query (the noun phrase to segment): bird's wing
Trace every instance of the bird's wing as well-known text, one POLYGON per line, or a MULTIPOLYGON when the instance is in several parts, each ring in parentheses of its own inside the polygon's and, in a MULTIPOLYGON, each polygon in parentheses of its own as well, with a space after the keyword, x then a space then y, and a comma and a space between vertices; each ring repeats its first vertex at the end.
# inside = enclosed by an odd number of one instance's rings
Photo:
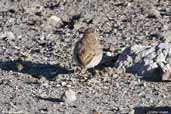
POLYGON ((96 55, 96 53, 95 52, 91 50, 84 49, 80 51, 79 58, 81 63, 85 66, 91 62, 92 60, 96 55))

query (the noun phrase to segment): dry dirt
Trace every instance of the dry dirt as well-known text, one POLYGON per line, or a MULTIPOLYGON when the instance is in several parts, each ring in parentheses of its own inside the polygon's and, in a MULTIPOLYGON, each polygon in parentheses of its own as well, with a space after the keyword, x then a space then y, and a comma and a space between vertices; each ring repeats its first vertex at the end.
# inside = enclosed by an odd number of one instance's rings
POLYGON ((48 114, 118 114, 145 114, 154 107, 158 110, 163 110, 162 114, 170 114, 171 112, 169 106, 171 106, 171 87, 170 83, 146 81, 141 79, 141 77, 133 74, 123 73, 120 70, 113 67, 118 54, 125 48, 134 44, 151 45, 163 41, 161 33, 165 31, 171 30, 171 0, 0 0, 0 87, 0 113, 4 114, 8 113, 13 114, 39 114, 43 113, 48 114), (96 73, 87 72, 84 74, 76 74, 74 71, 76 67, 73 63, 72 58, 72 51, 74 43, 82 36, 82 28, 90 26, 91 25, 96 26, 99 34, 99 38, 104 47, 104 52, 111 51, 113 59, 106 65, 102 64, 98 67, 94 69, 96 73), (73 101, 69 102, 63 96, 68 89, 72 90, 77 95, 69 94, 73 101), (91 78, 86 80, 82 78, 84 75, 91 78))

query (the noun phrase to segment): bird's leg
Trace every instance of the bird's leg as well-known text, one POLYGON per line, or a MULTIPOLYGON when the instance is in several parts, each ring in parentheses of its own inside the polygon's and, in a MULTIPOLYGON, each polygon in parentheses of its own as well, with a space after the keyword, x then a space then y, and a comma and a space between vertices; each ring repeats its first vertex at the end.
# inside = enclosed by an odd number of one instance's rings
POLYGON ((80 74, 81 72, 81 68, 77 67, 74 69, 74 74, 80 74))
POLYGON ((89 71, 91 74, 88 78, 90 79, 96 75, 96 72, 94 67, 89 70, 89 71))
POLYGON ((82 67, 80 75, 80 78, 83 80, 81 81, 85 81, 84 82, 88 80, 87 71, 88 69, 84 67, 82 67))
POLYGON ((87 70, 87 68, 82 68, 81 73, 82 74, 86 74, 87 70))

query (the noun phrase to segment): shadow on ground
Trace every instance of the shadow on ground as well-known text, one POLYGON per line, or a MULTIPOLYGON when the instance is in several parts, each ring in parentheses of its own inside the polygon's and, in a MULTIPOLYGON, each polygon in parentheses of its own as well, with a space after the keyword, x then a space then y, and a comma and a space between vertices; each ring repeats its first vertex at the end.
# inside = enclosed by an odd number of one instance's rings
POLYGON ((99 70, 104 68, 107 67, 115 67, 115 64, 118 58, 119 54, 114 56, 108 56, 105 54, 104 53, 102 60, 98 66, 97 65, 96 69, 100 69, 99 70))
POLYGON ((60 103, 61 102, 65 102, 60 98, 53 98, 49 97, 47 98, 39 96, 34 97, 40 100, 43 100, 52 102, 56 102, 60 103))
POLYGON ((17 72, 29 74, 33 76, 33 77, 40 78, 38 77, 43 76, 48 79, 51 79, 60 74, 69 74, 73 72, 73 71, 63 68, 58 65, 45 64, 35 63, 34 63, 27 61, 15 60, 17 61, 0 61, 0 69, 8 71, 12 71, 17 72))
POLYGON ((134 110, 135 110, 134 114, 171 114, 171 107, 165 106, 167 107, 135 107, 134 110))
POLYGON ((170 79, 166 80, 162 80, 162 74, 163 74, 161 70, 162 69, 157 68, 155 69, 153 69, 153 71, 146 72, 146 74, 144 74, 144 77, 143 75, 141 79, 148 82, 159 82, 166 83, 171 82, 171 80, 170 79))

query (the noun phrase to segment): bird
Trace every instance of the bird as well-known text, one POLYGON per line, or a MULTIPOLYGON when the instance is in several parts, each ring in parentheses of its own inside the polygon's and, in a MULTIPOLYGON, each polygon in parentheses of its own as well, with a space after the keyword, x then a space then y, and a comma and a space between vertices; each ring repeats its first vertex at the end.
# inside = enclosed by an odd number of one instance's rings
POLYGON ((84 31, 83 37, 76 42, 74 48, 73 54, 73 58, 76 64, 80 66, 80 67, 86 71, 88 69, 93 68, 98 65, 101 61, 103 56, 103 52, 102 47, 98 39, 97 38, 97 33, 95 29, 96 28, 90 27, 88 28, 84 31))

